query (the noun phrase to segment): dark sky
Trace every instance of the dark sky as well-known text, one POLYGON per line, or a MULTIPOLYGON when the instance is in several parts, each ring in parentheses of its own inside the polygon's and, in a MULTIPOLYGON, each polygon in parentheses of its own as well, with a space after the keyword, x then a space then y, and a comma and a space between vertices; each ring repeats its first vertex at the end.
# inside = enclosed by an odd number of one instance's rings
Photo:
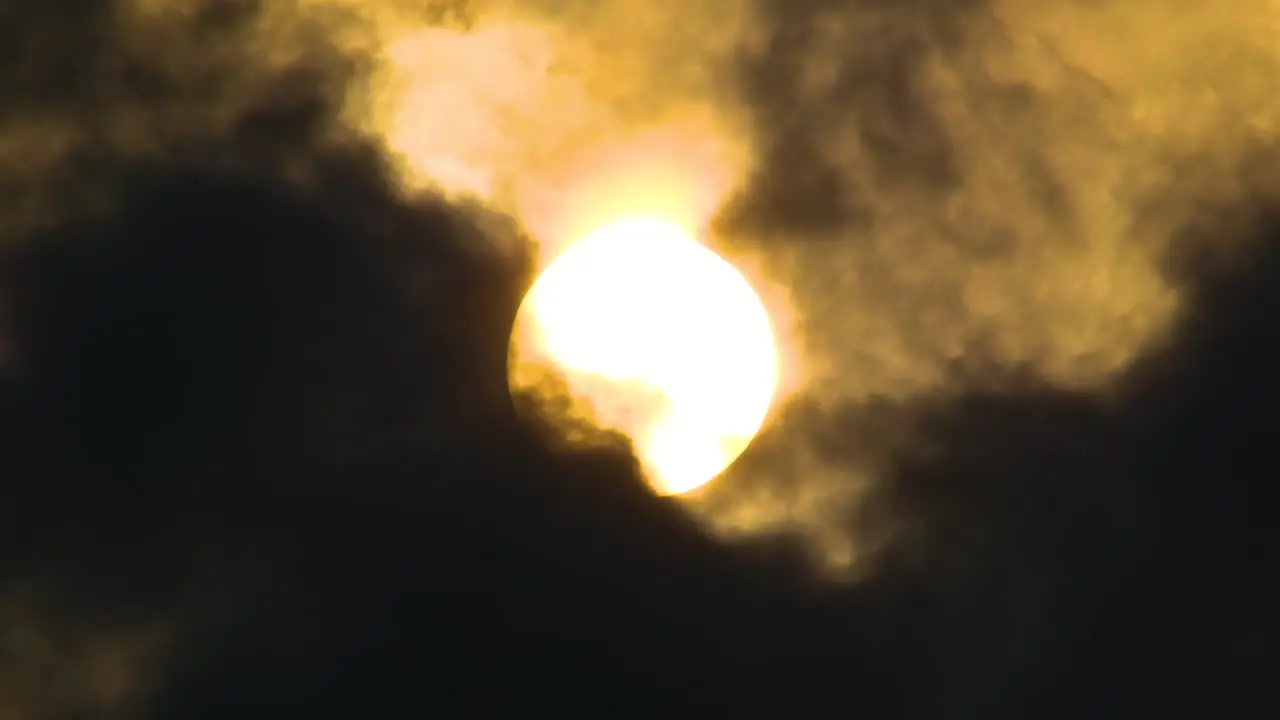
MULTIPOLYGON (((426 196, 406 201, 376 148, 338 124, 341 79, 361 69, 317 38, 284 69, 244 68, 233 52, 198 53, 204 42, 231 48, 257 11, 252 3, 196 3, 159 52, 117 37, 111 3, 50 0, 0 9, 0 716, 7 719, 483 716, 554 711, 649 716, 693 709, 722 716, 1073 717, 1208 715, 1227 691, 1274 687, 1275 590, 1271 493, 1280 407, 1280 205, 1273 146, 1260 141, 1222 173, 1234 181, 1219 192, 1149 197, 1150 213, 1179 206, 1159 268, 1181 299, 1170 330, 1100 388, 1065 390, 1030 369, 977 360, 957 364, 960 392, 826 406, 799 401, 789 415, 829 465, 854 464, 873 445, 880 478, 845 521, 872 549, 856 582, 827 577, 800 539, 757 536, 733 543, 712 540, 680 505, 648 494, 626 450, 567 451, 513 416, 504 386, 506 340, 532 261, 476 251, 487 234, 519 235, 519 220, 426 196)), ((800 234, 875 223, 867 208, 832 202, 840 178, 790 114, 789 54, 804 46, 813 14, 841 13, 841 3, 759 1, 778 31, 767 51, 743 57, 736 77, 766 161, 719 221, 746 234, 793 228, 800 234)), ((881 47, 885 71, 851 84, 875 100, 832 94, 822 108, 875 105, 887 113, 857 119, 877 185, 942 199, 960 179, 950 171, 953 154, 899 72, 911 62, 911 41, 881 47)), ((905 3, 940 44, 972 3, 905 3)))

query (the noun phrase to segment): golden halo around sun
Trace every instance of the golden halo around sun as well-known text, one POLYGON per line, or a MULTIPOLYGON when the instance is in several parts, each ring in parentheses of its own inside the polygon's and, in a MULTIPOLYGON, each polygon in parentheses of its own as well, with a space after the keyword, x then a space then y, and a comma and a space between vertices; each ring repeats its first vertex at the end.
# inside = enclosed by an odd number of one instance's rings
POLYGON ((540 374, 531 368, 552 369, 573 401, 573 413, 598 428, 620 432, 630 438, 648 482, 658 494, 671 495, 692 491, 722 473, 745 449, 760 428, 769 409, 778 381, 778 352, 768 313, 752 287, 732 265, 672 224, 652 217, 622 219, 595 230, 556 259, 539 277, 521 304, 512 338, 510 380, 513 395, 537 390, 540 374))

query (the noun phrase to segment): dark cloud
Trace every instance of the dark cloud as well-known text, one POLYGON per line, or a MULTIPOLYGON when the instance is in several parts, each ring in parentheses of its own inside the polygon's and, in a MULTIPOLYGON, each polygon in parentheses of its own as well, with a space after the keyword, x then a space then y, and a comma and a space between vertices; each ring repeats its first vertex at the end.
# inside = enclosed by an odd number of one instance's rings
POLYGON ((936 200, 958 179, 950 154, 950 141, 921 84, 921 67, 930 51, 956 45, 964 31, 964 22, 984 6, 978 2, 944 3, 926 0, 894 4, 840 0, 807 0, 799 3, 763 0, 758 5, 764 28, 761 42, 743 51, 736 79, 743 102, 752 110, 761 162, 751 183, 723 212, 718 221, 726 232, 820 232, 872 223, 875 206, 862 182, 881 191, 926 192, 936 200), (856 146, 866 152, 867 178, 850 177, 844 162, 856 146))
MULTIPOLYGON (((625 450, 556 450, 513 416, 503 382, 507 332, 530 268, 485 250, 492 234, 519 230, 479 208, 402 197, 375 151, 337 125, 336 86, 351 66, 313 39, 288 63, 229 52, 195 75, 229 80, 206 93, 184 75, 112 85, 51 81, 110 66, 123 52, 101 3, 81 12, 51 2, 66 20, 25 9, 6 49, 4 121, 32 133, 31 116, 69 129, 42 163, 5 168, 5 185, 32 193, 3 241, 0 382, 0 677, 0 713, 8 717, 234 717, 565 710, 648 715, 692 706, 728 715, 838 711, 891 716, 1091 716, 1123 708, 1188 711, 1217 687, 1262 686, 1276 597, 1266 576, 1274 532, 1264 495, 1274 464, 1269 432, 1278 411, 1280 202, 1258 176, 1258 192, 1198 203, 1168 264, 1183 305, 1167 337, 1104 389, 1062 390, 1031 369, 958 365, 952 392, 791 408, 797 421, 768 442, 807 442, 832 468, 874 463, 878 478, 846 523, 874 549, 859 583, 824 581, 803 546, 784 537, 718 544, 676 504, 648 496, 625 450), (1230 232, 1232 252, 1206 256, 1207 236, 1230 232), (119 135, 96 127, 109 117, 121 123, 119 135)), ((876 182, 944 193, 948 145, 918 142, 934 131, 891 71, 860 84, 882 99, 902 92, 900 122, 858 121, 885 164, 876 182), (945 179, 924 186, 897 172, 945 179)), ((837 211, 789 204, 764 178, 741 202, 786 227, 818 227, 837 211)), ((237 48, 259 16, 246 12, 172 21, 223 48, 237 48)), ((945 15, 918 2, 900 11, 921 21, 922 37, 897 40, 868 26, 865 36, 891 48, 940 41, 956 31, 945 15)), ((809 33, 829 8, 777 6, 779 32, 809 33)), ((778 119, 777 146, 805 147, 804 133, 778 119)), ((785 58, 750 60, 754 77, 785 65, 785 58)), ((757 98, 766 119, 789 103, 757 98)), ((156 58, 182 53, 163 42, 156 58)))

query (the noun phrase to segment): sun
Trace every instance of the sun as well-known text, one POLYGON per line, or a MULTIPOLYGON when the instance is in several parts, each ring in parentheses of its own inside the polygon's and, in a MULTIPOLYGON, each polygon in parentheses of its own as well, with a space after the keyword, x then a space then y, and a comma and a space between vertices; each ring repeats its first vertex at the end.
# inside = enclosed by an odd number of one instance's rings
POLYGON ((768 312, 748 282, 732 265, 673 224, 651 217, 622 219, 599 228, 568 249, 541 274, 522 302, 512 339, 511 387, 514 394, 528 391, 538 375, 526 371, 532 367, 553 367, 588 421, 599 427, 629 436, 650 485, 661 495, 687 493, 721 474, 746 448, 766 418, 778 381, 778 354, 768 312))

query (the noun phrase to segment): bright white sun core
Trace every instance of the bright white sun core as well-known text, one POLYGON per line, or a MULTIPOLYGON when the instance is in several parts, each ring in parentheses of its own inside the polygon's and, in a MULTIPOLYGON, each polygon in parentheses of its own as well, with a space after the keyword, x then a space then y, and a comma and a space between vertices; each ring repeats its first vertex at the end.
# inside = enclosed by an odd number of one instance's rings
POLYGON ((628 218, 596 229, 557 258, 538 278, 521 305, 513 337, 511 379, 513 393, 527 388, 519 370, 530 364, 555 367, 574 400, 583 404, 593 425, 629 436, 649 484, 661 495, 689 493, 722 473, 745 449, 759 429, 769 409, 778 380, 778 352, 768 313, 752 287, 733 266, 674 225, 654 218, 628 218))

